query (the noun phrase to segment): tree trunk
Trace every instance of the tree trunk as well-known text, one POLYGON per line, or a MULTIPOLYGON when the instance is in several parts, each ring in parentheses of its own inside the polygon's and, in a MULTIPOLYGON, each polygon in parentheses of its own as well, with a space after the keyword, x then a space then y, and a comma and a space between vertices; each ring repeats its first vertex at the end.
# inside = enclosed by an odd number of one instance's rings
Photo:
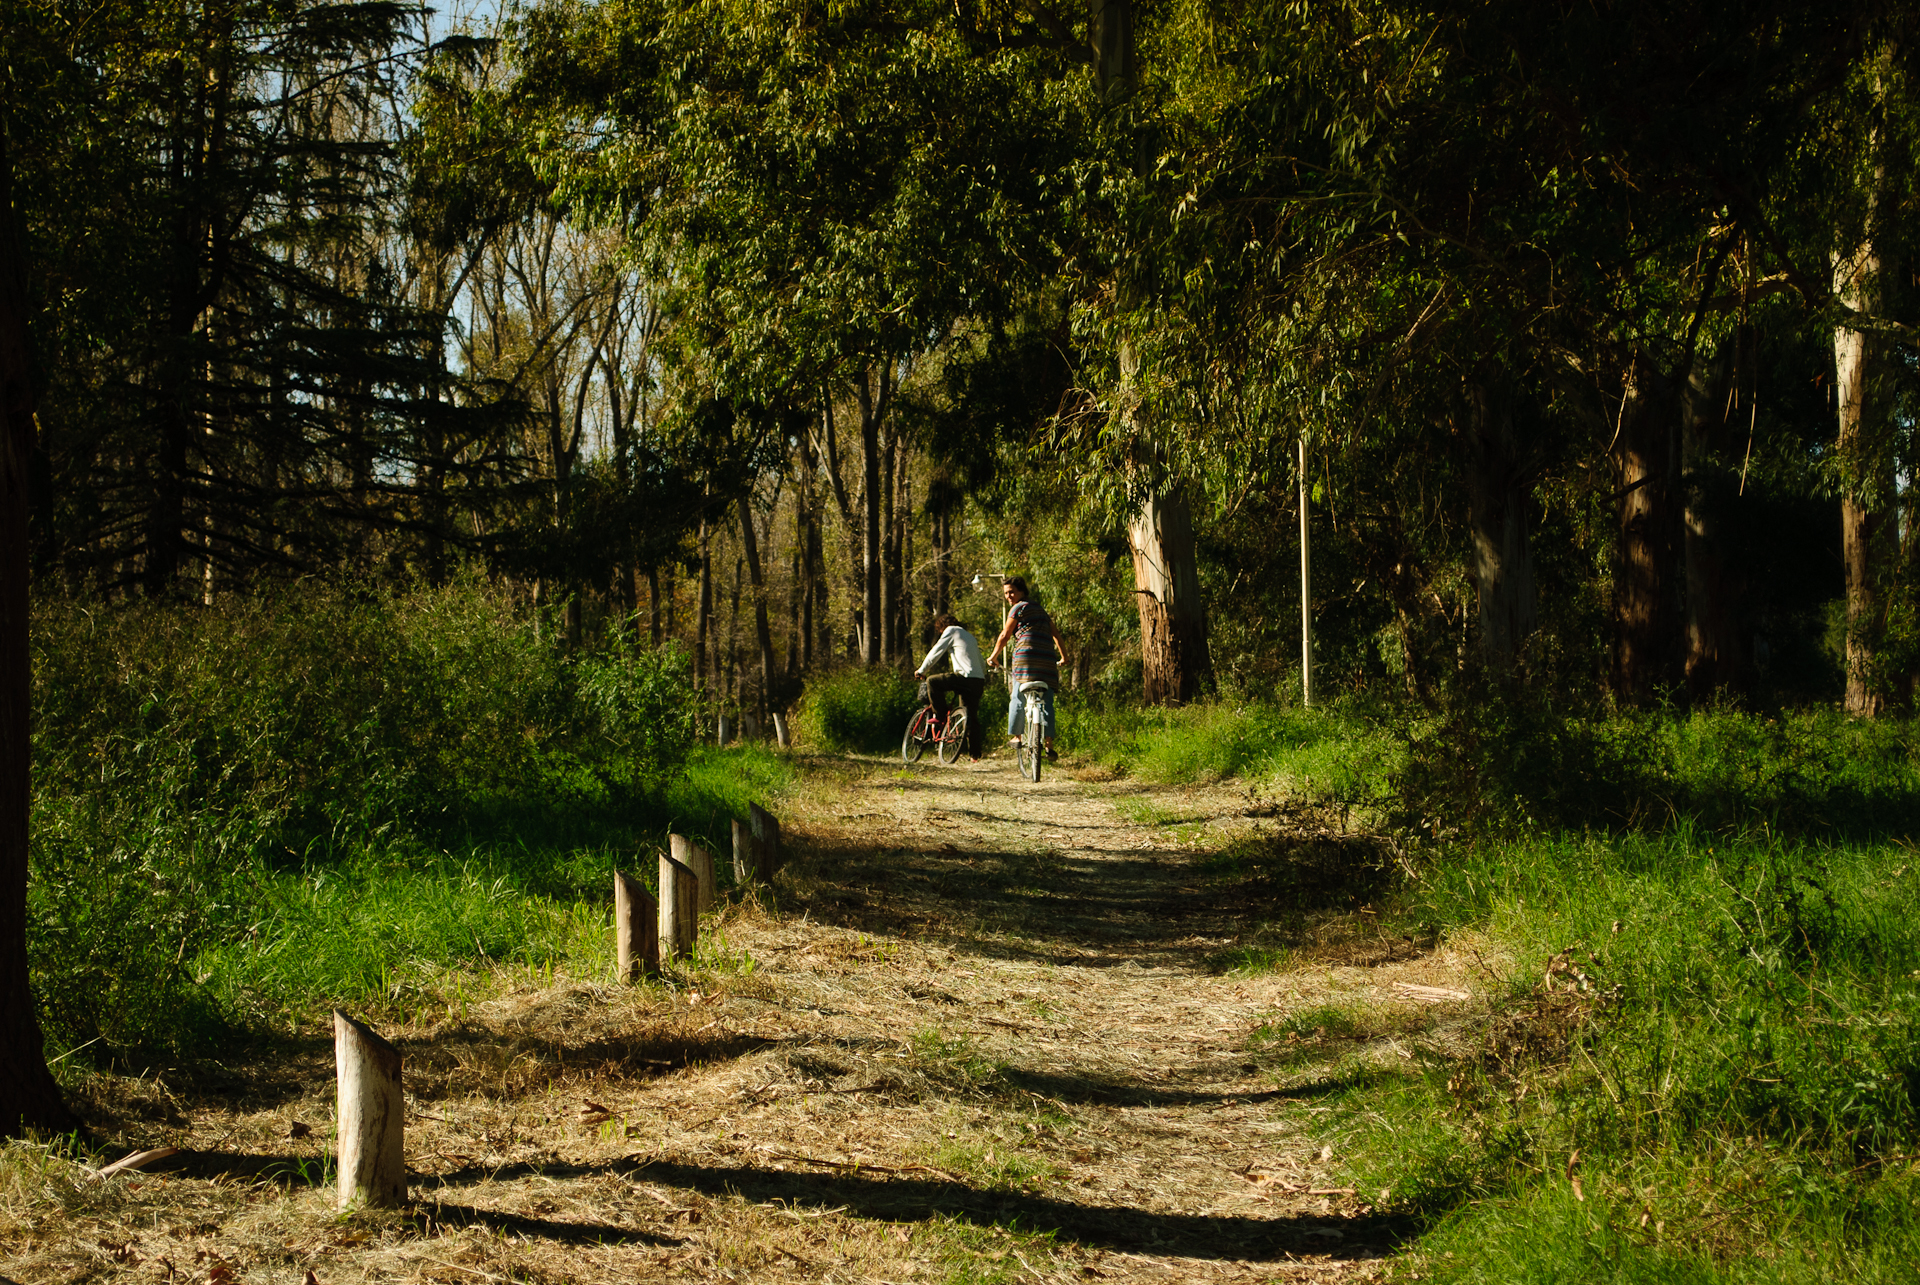
POLYGON ((1170 487, 1148 495, 1127 525, 1135 576, 1135 597, 1139 613, 1145 698, 1149 704, 1179 704, 1198 696, 1211 669, 1190 511, 1179 489, 1170 487))
POLYGON ((763 574, 749 497, 743 497, 739 505, 744 555, 753 594, 755 632, 759 655, 760 677, 759 707, 763 723, 773 697, 774 683, 774 662, 763 574))
MULTIPOLYGON (((698 685, 704 688, 708 686, 709 669, 708 665, 713 601, 711 542, 708 520, 703 513, 699 528, 699 574, 696 631, 696 676, 698 685)), ((716 664, 712 672, 717 680, 718 668, 716 664)))
POLYGON ((663 624, 661 616, 661 588, 658 567, 651 567, 647 570, 649 610, 649 638, 653 646, 657 648, 663 641, 663 624))
POLYGON ((1497 670, 1509 670, 1537 621, 1537 594, 1527 527, 1531 471, 1516 440, 1508 392, 1482 382, 1469 387, 1465 431, 1473 569, 1479 606, 1479 646, 1482 657, 1497 670))
POLYGON ((951 570, 950 566, 951 538, 950 514, 944 507, 934 517, 935 569, 935 613, 947 613, 951 611, 951 570))
POLYGON ((881 590, 882 633, 881 651, 883 660, 891 664, 903 648, 899 628, 900 606, 900 548, 897 509, 897 464, 899 452, 898 443, 889 432, 885 437, 882 455, 882 567, 881 590))
POLYGON ((30 688, 28 515, 30 470, 35 438, 33 389, 31 381, 25 251, 13 211, 6 132, 0 121, 0 1135, 17 1136, 29 1128, 55 1135, 76 1127, 44 1059, 43 1037, 34 1008, 26 947, 26 907, 29 860, 30 765, 30 688))
MULTIPOLYGON (((1869 364, 1873 349, 1865 332, 1844 327, 1835 329, 1837 448, 1847 480, 1840 500, 1847 621, 1845 708, 1850 715, 1875 718, 1885 708, 1884 692, 1876 674, 1876 641, 1883 607, 1875 582, 1883 522, 1875 509, 1875 473, 1870 442, 1878 407, 1869 407, 1869 364)), ((1870 241, 1835 265, 1835 286, 1842 299, 1854 308, 1871 313, 1878 305, 1877 286, 1882 267, 1870 241)))
POLYGON ((1697 704, 1709 700, 1714 692, 1739 686, 1741 676, 1740 603, 1743 588, 1731 567, 1731 552, 1721 532, 1722 520, 1737 498, 1727 455, 1734 425, 1751 415, 1751 392, 1742 408, 1735 356, 1743 346, 1744 332, 1737 332, 1719 358, 1690 377, 1682 427, 1683 510, 1682 533, 1686 589, 1684 675, 1690 698, 1697 704))
POLYGON ((1615 454, 1620 500, 1614 605, 1616 690, 1625 701, 1645 705, 1672 682, 1676 645, 1674 587, 1670 570, 1676 563, 1677 514, 1673 494, 1677 471, 1677 432, 1679 412, 1672 383, 1647 356, 1636 353, 1627 371, 1615 454))
POLYGON ((881 429, 891 395, 891 361, 881 362, 876 381, 872 370, 865 371, 856 386, 860 409, 864 470, 864 510, 862 658, 867 665, 877 665, 884 659, 883 640, 884 629, 883 598, 884 563, 882 545, 883 499, 883 454, 881 446, 881 429))

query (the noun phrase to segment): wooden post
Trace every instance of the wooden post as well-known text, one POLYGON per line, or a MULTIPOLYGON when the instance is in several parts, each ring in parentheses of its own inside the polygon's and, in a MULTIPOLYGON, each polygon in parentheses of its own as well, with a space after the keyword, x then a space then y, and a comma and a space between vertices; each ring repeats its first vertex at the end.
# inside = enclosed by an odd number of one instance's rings
POLYGON ((777 746, 782 749, 790 749, 792 745, 791 732, 788 720, 785 714, 780 712, 774 712, 771 716, 777 746))
POLYGON ((404 1107, 401 1053, 369 1028, 335 1010, 337 1088, 337 1205, 343 1209, 355 1204, 379 1209, 403 1205, 407 1190, 403 1135, 404 1107))
POLYGON ((736 884, 744 886, 759 878, 758 848, 749 823, 734 819, 732 827, 733 868, 736 884))
POLYGON ((757 876, 761 882, 770 883, 783 859, 778 821, 771 814, 757 804, 749 804, 749 823, 755 842, 758 863, 757 876))
MULTIPOLYGON (((663 957, 688 958, 692 957, 697 931, 697 877, 685 863, 668 854, 662 854, 659 859, 658 912, 658 947, 663 957)), ((684 853, 689 843, 683 836, 670 835, 670 847, 675 854, 684 853)))
POLYGON ((711 911, 716 897, 716 878, 715 863, 711 854, 699 844, 687 842, 684 856, 675 852, 676 858, 694 873, 696 883, 695 912, 697 917, 702 917, 711 911))
POLYGON ((723 713, 718 716, 717 725, 717 745, 724 747, 732 743, 735 734, 733 720, 729 715, 723 713))
POLYGON ((614 928, 618 960, 618 976, 623 982, 632 983, 642 976, 656 974, 660 964, 658 925, 658 904, 641 883, 621 871, 614 873, 615 895, 614 928))

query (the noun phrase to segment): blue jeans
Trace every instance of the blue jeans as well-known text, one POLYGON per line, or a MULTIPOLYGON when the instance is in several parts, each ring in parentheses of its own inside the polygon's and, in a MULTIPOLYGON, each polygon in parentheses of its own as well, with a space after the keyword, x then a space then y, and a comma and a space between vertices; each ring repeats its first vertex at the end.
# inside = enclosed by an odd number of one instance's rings
MULTIPOLYGON (((1010 737, 1023 736, 1025 698, 1016 691, 1011 696, 1008 721, 1008 733, 1010 737)), ((1041 693, 1042 723, 1042 741, 1052 739, 1055 727, 1053 690, 1050 686, 1041 693)))

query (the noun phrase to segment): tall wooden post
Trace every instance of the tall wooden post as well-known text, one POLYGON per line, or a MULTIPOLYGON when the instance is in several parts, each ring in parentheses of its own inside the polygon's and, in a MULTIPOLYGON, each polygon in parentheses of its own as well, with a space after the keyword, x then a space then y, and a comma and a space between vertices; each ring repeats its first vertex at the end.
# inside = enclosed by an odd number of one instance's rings
POLYGON ((338 1139, 337 1202, 340 1209, 355 1205, 379 1208, 398 1207, 406 1198, 402 1057, 397 1049, 364 1025, 335 1010, 338 1139))
POLYGON ((615 895, 614 927, 620 980, 629 983, 659 971, 658 902, 639 882, 621 871, 614 873, 615 895))
POLYGON ((1310 581, 1310 533, 1308 499, 1309 494, 1306 441, 1304 435, 1298 440, 1300 572, 1301 596, 1301 643, 1303 707, 1312 707, 1312 627, 1310 581))
POLYGON ((658 908, 658 947, 664 957, 691 958, 697 933, 697 875, 678 856, 685 853, 689 842, 682 836, 670 835, 670 846, 674 855, 662 854, 659 859, 658 908))

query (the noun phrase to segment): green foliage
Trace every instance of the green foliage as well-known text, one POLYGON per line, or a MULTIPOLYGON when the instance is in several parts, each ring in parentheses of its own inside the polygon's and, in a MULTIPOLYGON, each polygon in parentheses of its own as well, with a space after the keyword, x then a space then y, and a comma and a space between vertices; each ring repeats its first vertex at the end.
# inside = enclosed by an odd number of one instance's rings
POLYGON ((220 1013, 239 1018, 308 995, 377 995, 381 970, 415 961, 549 957, 566 935, 567 901, 604 887, 613 852, 656 840, 670 812, 696 834, 725 834, 724 815, 742 815, 746 790, 776 787, 780 772, 756 760, 744 786, 703 761, 691 775, 693 730, 679 655, 620 646, 573 658, 478 585, 358 598, 317 588, 208 608, 150 605, 91 611, 51 600, 38 603, 33 624, 35 759, 29 941, 36 989, 55 1046, 98 1042, 103 1053, 188 1037, 220 1013))
POLYGON ((795 722, 801 744, 825 749, 879 753, 898 749, 913 710, 919 702, 917 683, 890 670, 848 668, 834 671, 808 684, 802 696, 795 722))

